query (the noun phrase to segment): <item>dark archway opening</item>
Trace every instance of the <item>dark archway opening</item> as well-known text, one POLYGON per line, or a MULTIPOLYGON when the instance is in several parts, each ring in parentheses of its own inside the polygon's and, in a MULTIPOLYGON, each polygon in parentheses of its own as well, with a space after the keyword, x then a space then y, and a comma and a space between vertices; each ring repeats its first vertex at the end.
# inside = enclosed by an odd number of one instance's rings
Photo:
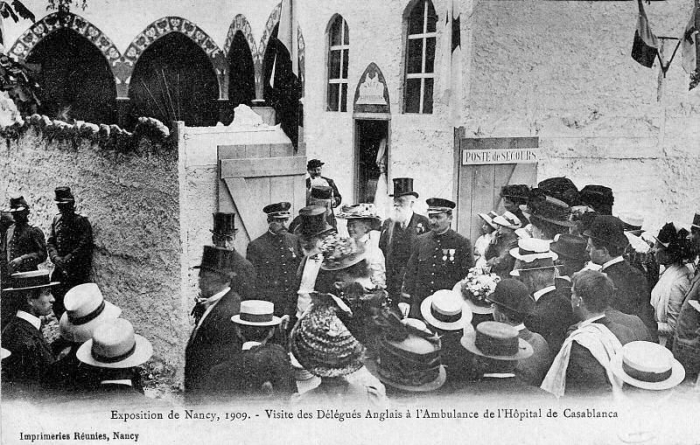
POLYGON ((229 101, 231 110, 241 104, 250 106, 255 96, 255 88, 254 65, 252 54, 249 46, 243 33, 239 30, 235 35, 228 54, 228 60, 230 68, 229 85, 229 101))
POLYGON ((127 128, 133 128, 138 118, 142 116, 157 118, 169 126, 173 120, 184 121, 187 126, 212 126, 217 123, 218 113, 217 107, 218 91, 218 83, 210 60, 204 51, 185 35, 178 33, 171 33, 164 36, 147 48, 137 61, 131 79, 129 93, 131 104, 127 128))
POLYGON ((70 122, 81 120, 89 122, 111 124, 116 123, 117 116, 116 107, 116 88, 115 81, 106 58, 89 40, 72 30, 60 29, 51 34, 37 44, 26 59, 27 63, 38 67, 37 81, 41 88, 40 99, 42 103, 38 110, 40 114, 70 122))

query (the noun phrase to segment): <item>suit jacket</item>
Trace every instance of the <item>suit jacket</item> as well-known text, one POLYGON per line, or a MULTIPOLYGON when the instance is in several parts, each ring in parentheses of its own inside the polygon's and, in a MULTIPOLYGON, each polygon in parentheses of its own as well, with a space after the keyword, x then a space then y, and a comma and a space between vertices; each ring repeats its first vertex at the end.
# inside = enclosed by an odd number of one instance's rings
POLYGON ((657 331, 658 327, 654 317, 654 312, 650 302, 651 296, 646 279, 640 270, 631 266, 627 261, 625 261, 611 265, 603 270, 613 282, 615 287, 615 296, 610 306, 627 314, 637 315, 644 323, 655 340, 658 339, 657 331))
POLYGON ((533 348, 533 355, 523 360, 519 360, 516 366, 516 373, 525 383, 535 386, 540 386, 541 383, 549 369, 554 358, 546 341, 542 335, 532 332, 526 328, 519 331, 519 337, 529 343, 533 348))
POLYGON ((50 235, 47 241, 47 249, 50 258, 54 263, 57 257, 63 258, 64 262, 62 267, 57 266, 53 275, 63 282, 67 280, 72 283, 84 283, 88 278, 92 264, 93 242, 93 234, 91 224, 85 216, 74 214, 66 217, 62 214, 57 214, 52 221, 50 235))
POLYGON ((536 302, 534 311, 526 318, 525 323, 526 327, 533 332, 540 334, 546 341, 551 351, 554 356, 558 352, 566 336, 568 328, 576 322, 574 318, 570 302, 555 289, 544 294, 536 302))
POLYGON ((297 291, 296 284, 296 273, 302 258, 299 248, 298 238, 286 231, 278 235, 274 235, 268 231, 250 243, 247 248, 246 257, 254 267, 257 279, 256 284, 256 290, 259 299, 273 302, 275 306, 275 315, 279 316, 287 314, 291 316, 295 311, 297 291))
POLYGON ((636 341, 643 341, 656 342, 646 326, 638 316, 634 315, 626 314, 616 309, 609 307, 605 312, 606 317, 612 322, 628 327, 633 333, 636 341))
POLYGON ((470 268, 474 266, 473 253, 469 240, 450 228, 443 235, 437 235, 431 231, 418 237, 415 242, 407 265, 404 277, 404 291, 411 296, 411 317, 420 318, 420 305, 423 300, 438 290, 445 289, 451 289, 457 282, 466 277, 470 268))
POLYGON ((406 266, 410 257, 412 248, 415 241, 418 236, 428 231, 429 221, 427 217, 414 213, 404 230, 400 225, 389 218, 383 222, 380 233, 379 246, 385 256, 387 290, 390 296, 395 299, 400 295, 402 285, 406 266))
POLYGON ((242 300, 246 300, 257 299, 256 284, 256 273, 255 268, 251 262, 234 250, 232 270, 231 271, 233 277, 230 284, 231 289, 239 295, 242 300))
POLYGON ((44 384, 49 381, 51 368, 56 360, 50 346, 40 331, 27 321, 15 316, 2 332, 2 346, 11 352, 11 356, 4 360, 2 365, 3 378, 10 382, 34 384, 44 384))
MULTIPOLYGON (((583 394, 598 393, 610 391, 612 386, 607 377, 607 373, 603 367, 593 356, 589 350, 574 341, 571 348, 570 359, 566 375, 566 394, 574 393, 583 394)), ((624 326, 613 322, 606 317, 604 317, 594 322, 606 326, 620 341, 622 345, 635 340, 635 335, 630 329, 624 326)))
POLYGON ((219 300, 209 314, 203 319, 199 328, 191 336, 185 351, 185 391, 192 393, 202 389, 205 384, 205 379, 211 368, 238 353, 241 348, 240 340, 237 335, 231 318, 240 312, 240 305, 241 297, 232 289, 219 300))
POLYGON ((39 264, 44 262, 47 257, 46 242, 43 232, 39 228, 25 224, 19 225, 13 224, 0 239, 0 264, 2 265, 0 281, 3 288, 11 287, 9 278, 11 274, 8 268, 9 262, 17 258, 23 257, 22 263, 11 272, 23 272, 37 270, 39 264))
MULTIPOLYGON (((321 178, 327 181, 328 185, 332 188, 333 192, 333 200, 332 207, 334 208, 339 206, 342 201, 342 197, 338 190, 337 186, 333 180, 325 176, 321 176, 321 178)), ((307 192, 311 190, 311 178, 307 176, 306 181, 306 186, 307 192)), ((307 196, 308 198, 308 193, 307 196)))

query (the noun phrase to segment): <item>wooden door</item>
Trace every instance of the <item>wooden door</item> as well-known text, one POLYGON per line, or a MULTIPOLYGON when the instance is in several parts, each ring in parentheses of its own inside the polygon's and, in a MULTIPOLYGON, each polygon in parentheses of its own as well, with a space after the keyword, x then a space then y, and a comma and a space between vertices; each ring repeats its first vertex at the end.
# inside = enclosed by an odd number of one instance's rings
POLYGON ((244 253, 248 243, 263 234, 267 229, 266 215, 262 211, 263 207, 271 203, 286 201, 292 203, 291 213, 294 217, 305 204, 305 186, 306 158, 304 150, 294 151, 293 146, 289 144, 260 144, 219 146, 217 151, 219 170, 218 211, 236 213, 236 226, 239 230, 234 244, 237 251, 244 253))

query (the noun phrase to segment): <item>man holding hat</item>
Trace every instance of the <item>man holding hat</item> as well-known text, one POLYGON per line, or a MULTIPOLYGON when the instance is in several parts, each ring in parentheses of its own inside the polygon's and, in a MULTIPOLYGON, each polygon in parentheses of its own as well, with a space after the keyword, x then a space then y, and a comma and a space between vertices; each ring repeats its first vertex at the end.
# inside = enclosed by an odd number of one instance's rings
POLYGON ((217 212, 213 214, 214 226, 212 231, 212 241, 213 245, 219 248, 224 248, 233 252, 231 256, 233 260, 230 264, 231 269, 229 272, 232 274, 231 287, 244 300, 257 298, 256 287, 256 271, 252 263, 237 252, 234 247, 235 234, 239 231, 235 226, 235 213, 217 212))
POLYGON ((307 200, 307 204, 310 205, 312 204, 308 201, 311 194, 312 188, 317 186, 330 188, 329 198, 331 201, 332 208, 338 207, 342 201, 342 197, 335 183, 332 179, 322 176, 322 166, 325 164, 318 159, 312 159, 307 162, 307 170, 309 177, 306 178, 307 200))
POLYGON ((61 187, 55 188, 55 201, 60 213, 54 217, 47 245, 49 257, 55 266, 51 278, 61 283, 54 291, 55 300, 54 307, 54 313, 58 319, 65 310, 63 303, 65 293, 74 286, 88 282, 92 264, 92 254, 94 249, 92 226, 86 217, 75 212, 75 199, 69 187, 61 187))
POLYGON ((592 262, 601 266, 601 270, 612 280, 616 291, 610 305, 624 313, 638 316, 646 325, 654 340, 658 339, 657 324, 654 318, 654 312, 650 302, 651 296, 646 279, 640 270, 630 265, 623 257, 624 251, 628 244, 628 240, 624 233, 623 223, 617 218, 609 215, 602 215, 595 218, 588 230, 583 233, 588 238, 587 251, 592 262))
POLYGON ((441 289, 451 289, 459 281, 467 276, 469 269, 474 265, 472 248, 469 240, 455 232, 451 227, 452 217, 456 204, 450 200, 439 198, 432 198, 427 200, 430 232, 418 237, 413 247, 405 272, 403 288, 403 300, 400 304, 401 309, 404 314, 409 313, 412 318, 418 318, 420 314, 420 306, 424 299, 441 289))
POLYGON ((415 202, 419 195, 413 189, 413 178, 393 178, 393 185, 393 210, 392 217, 385 220, 381 227, 379 245, 385 257, 387 290, 389 297, 395 306, 400 301, 401 291, 406 265, 409 259, 413 245, 418 235, 425 233, 429 228, 429 221, 425 216, 414 213, 413 209, 415 202))
POLYGON ((288 232, 285 224, 290 218, 289 210, 292 206, 288 201, 268 205, 263 208, 263 212, 267 214, 268 231, 248 244, 246 258, 254 266, 257 278, 256 287, 259 299, 274 303, 276 316, 293 315, 296 309, 296 273, 302 257, 298 247, 298 237, 288 232))

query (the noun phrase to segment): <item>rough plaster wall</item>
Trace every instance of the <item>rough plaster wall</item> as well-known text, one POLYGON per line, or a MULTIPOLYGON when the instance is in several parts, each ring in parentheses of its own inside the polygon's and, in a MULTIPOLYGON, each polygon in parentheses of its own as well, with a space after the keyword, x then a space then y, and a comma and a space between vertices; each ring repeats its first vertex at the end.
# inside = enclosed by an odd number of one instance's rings
MULTIPOLYGON (((76 149, 67 144, 48 143, 31 133, 26 137, 4 149, 0 161, 0 201, 5 206, 11 194, 22 193, 32 208, 31 221, 49 235, 52 218, 57 212, 53 197, 54 186, 69 185, 75 193, 79 213, 86 215, 92 224, 96 247, 93 259, 93 280, 100 286, 105 298, 122 308, 122 317, 132 321, 136 331, 149 339, 154 345, 154 361, 160 361, 173 370, 181 365, 188 333, 180 303, 179 211, 177 161, 176 154, 120 155, 85 144, 76 149)), ((53 267, 48 260, 44 267, 53 267)))
MULTIPOLYGON (((634 2, 545 2, 527 1, 477 1, 473 17, 473 51, 470 93, 470 117, 465 124, 467 136, 539 136, 544 158, 538 165, 538 179, 556 175, 567 175, 580 187, 590 183, 603 183, 613 188, 616 198, 615 212, 639 209, 646 217, 645 228, 656 229, 668 220, 688 224, 700 202, 691 185, 700 179, 696 152, 700 146, 697 130, 700 121, 698 92, 687 93, 688 77, 682 70, 679 51, 667 75, 661 102, 657 102, 659 63, 652 69, 644 68, 632 60, 630 55, 638 8, 634 2)), ((688 20, 693 4, 680 0, 670 0, 645 6, 652 28, 657 35, 680 36, 688 20)))

